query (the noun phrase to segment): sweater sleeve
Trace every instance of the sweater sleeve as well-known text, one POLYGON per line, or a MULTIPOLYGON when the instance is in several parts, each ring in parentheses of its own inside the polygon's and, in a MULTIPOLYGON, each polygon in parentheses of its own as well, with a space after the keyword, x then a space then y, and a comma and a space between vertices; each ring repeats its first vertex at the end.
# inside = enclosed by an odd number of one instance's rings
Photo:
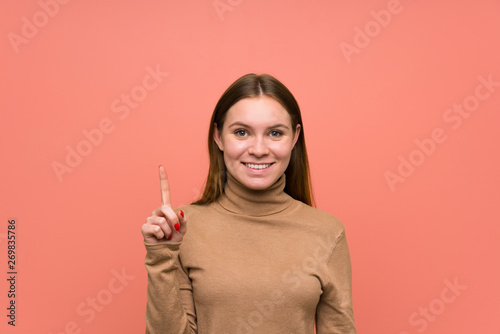
POLYGON ((356 334, 356 330, 354 320, 352 303, 351 268, 350 256, 344 230, 337 239, 331 254, 327 262, 328 277, 323 289, 316 311, 316 324, 317 334, 356 334))
POLYGON ((172 243, 151 244, 145 243, 146 251, 145 265, 148 273, 147 300, 145 320, 146 322, 146 334, 198 334, 195 310, 193 299, 191 282, 188 276, 180 264, 179 257, 179 247, 182 242, 170 242, 172 243))

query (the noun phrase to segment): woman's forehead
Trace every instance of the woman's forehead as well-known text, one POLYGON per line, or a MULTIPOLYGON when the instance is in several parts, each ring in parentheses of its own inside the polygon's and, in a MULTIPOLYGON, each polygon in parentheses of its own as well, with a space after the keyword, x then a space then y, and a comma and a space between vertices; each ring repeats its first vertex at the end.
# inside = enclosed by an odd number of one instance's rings
POLYGON ((291 127, 291 119, 289 114, 287 111, 279 102, 272 98, 267 96, 260 96, 258 97, 246 98, 241 100, 236 103, 229 109, 225 118, 225 122, 228 127, 233 125, 235 123, 243 123, 249 126, 265 126, 267 127, 276 124, 281 124, 291 127))

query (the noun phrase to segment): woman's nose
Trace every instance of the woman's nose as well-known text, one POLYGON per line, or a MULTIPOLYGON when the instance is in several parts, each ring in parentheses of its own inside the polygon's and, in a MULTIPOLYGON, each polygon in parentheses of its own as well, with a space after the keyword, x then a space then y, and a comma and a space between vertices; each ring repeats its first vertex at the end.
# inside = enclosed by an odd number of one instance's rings
POLYGON ((252 142, 249 147, 248 149, 248 153, 254 155, 258 157, 266 155, 269 153, 269 149, 266 142, 264 138, 260 137, 256 137, 252 142))

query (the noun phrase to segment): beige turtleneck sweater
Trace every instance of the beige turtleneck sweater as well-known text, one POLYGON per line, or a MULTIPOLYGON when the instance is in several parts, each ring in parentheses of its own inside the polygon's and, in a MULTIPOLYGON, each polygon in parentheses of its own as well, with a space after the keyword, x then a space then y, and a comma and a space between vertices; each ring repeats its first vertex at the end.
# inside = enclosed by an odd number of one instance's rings
POLYGON ((182 241, 158 244, 145 244, 147 252, 145 261, 148 277, 146 319, 146 333, 153 334, 238 334, 242 333, 289 334, 313 334, 315 321, 318 334, 356 334, 352 307, 350 258, 343 225, 332 215, 295 200, 283 191, 285 186, 285 174, 269 189, 259 191, 248 189, 229 175, 223 196, 217 201, 208 205, 192 205, 181 207, 187 218, 188 230, 182 241))

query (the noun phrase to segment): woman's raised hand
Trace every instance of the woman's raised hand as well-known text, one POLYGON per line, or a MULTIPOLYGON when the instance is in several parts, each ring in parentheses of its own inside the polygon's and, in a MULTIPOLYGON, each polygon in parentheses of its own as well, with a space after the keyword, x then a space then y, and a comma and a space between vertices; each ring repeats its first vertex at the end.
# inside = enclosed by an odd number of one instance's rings
POLYGON ((166 172, 162 165, 159 168, 161 195, 161 206, 153 211, 151 216, 146 219, 146 223, 143 225, 141 230, 145 242, 150 243, 177 242, 182 241, 183 237, 187 231, 186 220, 182 211, 175 213, 173 210, 171 203, 169 184, 166 172))

